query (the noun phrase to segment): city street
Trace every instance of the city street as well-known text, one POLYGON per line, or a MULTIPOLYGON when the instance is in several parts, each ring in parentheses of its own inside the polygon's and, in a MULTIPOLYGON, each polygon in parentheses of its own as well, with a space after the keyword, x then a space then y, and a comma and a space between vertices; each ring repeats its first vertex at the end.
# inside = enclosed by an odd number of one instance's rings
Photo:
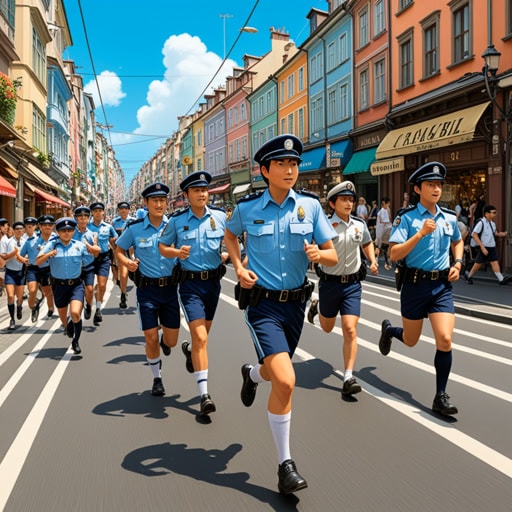
MULTIPOLYGON (((248 409, 240 402, 241 364, 257 362, 244 317, 233 298, 234 272, 229 266, 209 341, 209 390, 218 408, 209 421, 198 417, 199 401, 194 377, 186 371, 180 343, 189 336, 183 321, 179 344, 163 362, 164 397, 151 397, 152 375, 145 362, 143 337, 138 325, 134 288, 129 291, 129 309, 119 310, 119 289, 109 282, 101 327, 93 327, 92 320, 84 321, 80 355, 75 357, 57 319, 46 320, 46 304, 34 325, 25 306, 23 322, 12 335, 5 315, 0 320, 0 509, 7 512, 114 511, 249 511, 454 512, 509 511, 512 486, 512 383, 512 324, 456 313, 452 372, 447 391, 460 413, 452 418, 440 418, 430 411, 435 390, 433 334, 427 321, 419 344, 413 350, 394 340, 390 355, 383 357, 377 348, 382 319, 389 318, 394 326, 400 322, 398 292, 375 279, 364 282, 362 314, 358 329, 359 351, 354 374, 364 390, 351 400, 342 400, 342 339, 339 324, 332 334, 323 333, 319 326, 306 323, 294 361, 297 379, 292 411, 291 445, 293 458, 310 487, 290 497, 277 493, 277 459, 265 409, 270 384, 260 383, 254 405, 248 409)), ((490 294, 510 292, 510 288, 475 283, 490 294)), ((455 285, 461 294, 470 288, 462 282, 455 285)), ((0 299, 5 310, 5 296, 0 299)))

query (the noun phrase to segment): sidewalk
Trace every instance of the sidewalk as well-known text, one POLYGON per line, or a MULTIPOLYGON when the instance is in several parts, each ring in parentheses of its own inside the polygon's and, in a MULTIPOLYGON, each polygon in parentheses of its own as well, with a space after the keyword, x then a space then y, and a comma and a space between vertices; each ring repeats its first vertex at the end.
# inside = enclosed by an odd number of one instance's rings
MULTIPOLYGON (((462 278, 457 282, 453 283, 455 307, 457 313, 506 324, 512 325, 512 283, 501 286, 494 275, 490 270, 484 271, 480 271, 473 277, 474 281, 474 285, 468 285, 462 278)), ((394 287, 395 285, 393 270, 386 271, 383 265, 379 265, 379 275, 373 276, 368 272, 367 281, 394 287)))

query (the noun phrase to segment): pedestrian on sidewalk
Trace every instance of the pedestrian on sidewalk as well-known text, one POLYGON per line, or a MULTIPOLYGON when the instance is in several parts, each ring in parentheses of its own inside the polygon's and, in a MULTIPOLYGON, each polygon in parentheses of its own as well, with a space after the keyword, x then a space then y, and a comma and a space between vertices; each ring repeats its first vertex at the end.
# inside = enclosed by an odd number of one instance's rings
POLYGON ((25 271, 25 265, 17 259, 20 250, 24 242, 24 236, 25 228, 23 222, 17 221, 12 225, 13 233, 13 237, 4 236, 0 242, 0 256, 5 262, 5 288, 7 296, 7 302, 10 321, 8 329, 13 330, 16 328, 15 315, 17 320, 21 320, 23 312, 23 296, 26 282, 25 271))
POLYGON ((362 267, 361 248, 370 263, 370 273, 378 275, 378 264, 375 257, 374 246, 366 223, 352 214, 356 196, 354 184, 350 181, 343 181, 328 192, 326 201, 333 212, 329 219, 338 236, 334 243, 339 263, 333 266, 314 265, 319 279, 319 300, 312 300, 308 315, 308 321, 314 324, 314 318, 318 311, 318 301, 320 312, 320 324, 324 332, 331 333, 336 323, 337 315, 340 314, 343 337, 344 380, 342 391, 342 398, 349 397, 361 391, 361 387, 353 375, 354 366, 357 354, 357 326, 361 311, 362 287, 361 283, 366 274, 362 267))
POLYGON ((180 184, 184 197, 189 201, 189 206, 171 215, 168 224, 160 238, 159 248, 162 255, 168 258, 178 258, 180 267, 179 300, 189 328, 191 340, 182 342, 182 350, 186 358, 186 366, 188 373, 193 373, 198 386, 200 398, 200 416, 207 416, 215 411, 216 407, 208 391, 208 378, 209 366, 207 349, 209 334, 219 299, 221 288, 220 281, 226 269, 223 263, 221 249, 224 236, 226 217, 224 210, 208 204, 208 188, 212 178, 207 171, 196 171, 185 178, 180 184))
POLYGON ((84 286, 81 276, 83 267, 87 264, 88 250, 82 242, 72 239, 77 224, 76 220, 70 217, 62 217, 56 223, 56 231, 58 236, 51 239, 41 250, 36 260, 37 265, 40 266, 49 261, 53 295, 60 319, 64 327, 65 334, 72 339, 72 349, 75 354, 81 354, 79 342, 82 330, 82 321, 81 317, 84 298, 84 286))
POLYGON ((421 335, 424 318, 429 318, 435 336, 436 348, 434 363, 436 374, 436 392, 432 407, 433 411, 445 415, 457 414, 458 410, 449 400, 446 389, 452 363, 452 353, 451 349, 455 315, 451 282, 458 280, 463 261, 463 244, 454 211, 438 207, 446 174, 446 168, 442 163, 430 162, 423 165, 412 174, 409 180, 420 201, 413 207, 399 211, 394 221, 390 242, 390 256, 393 261, 403 260, 405 265, 401 290, 401 303, 402 327, 393 327, 387 318, 383 321, 379 343, 380 352, 384 355, 389 354, 393 336, 409 347, 415 346, 421 335), (450 248, 453 254, 454 262, 450 268, 450 248))
MULTIPOLYGON (((0 297, 3 295, 5 283, 5 260, 0 256, 0 297)), ((0 243, 3 238, 8 238, 9 223, 7 219, 2 217, 0 220, 0 243)))
POLYGON ((389 239, 392 227, 390 206, 391 202, 390 197, 383 197, 381 201, 381 206, 377 214, 376 233, 376 237, 375 241, 377 257, 383 256, 385 269, 389 271, 392 267, 390 263, 388 255, 389 239))
POLYGON ((243 381, 241 395, 242 403, 249 408, 254 401, 258 384, 265 381, 272 382, 268 403, 268 418, 278 456, 278 490, 285 494, 293 493, 307 487, 306 481, 298 472, 294 461, 291 457, 289 440, 291 419, 292 396, 295 385, 295 374, 291 359, 298 344, 303 325, 306 302, 311 295, 312 287, 306 277, 309 262, 333 265, 338 261, 332 241, 337 235, 328 220, 317 197, 305 192, 295 192, 293 188, 297 181, 303 148, 302 141, 293 135, 284 134, 268 140, 256 153, 254 159, 260 166, 260 172, 268 188, 262 192, 247 196, 239 201, 226 226, 225 243, 239 281, 239 306, 245 309, 245 316, 258 357, 258 364, 254 366, 247 364, 242 366, 243 381), (246 232, 247 267, 242 262, 238 236, 246 232))
POLYGON ((116 255, 120 265, 125 265, 130 273, 137 288, 136 293, 141 328, 144 333, 146 358, 153 377, 152 396, 163 396, 165 392, 161 372, 162 363, 160 353, 161 348, 165 355, 171 354, 171 348, 177 345, 180 323, 180 312, 176 284, 171 277, 176 263, 175 259, 165 258, 159 253, 159 238, 167 223, 164 214, 166 210, 169 191, 169 187, 163 183, 157 182, 147 186, 141 193, 148 211, 145 216, 127 225, 116 242, 116 255), (163 331, 159 343, 158 332, 160 326, 163 331), (133 260, 129 252, 133 247, 133 260))
POLYGON ((507 231, 498 232, 494 220, 497 214, 497 210, 495 206, 491 205, 485 205, 483 212, 483 217, 476 224, 473 229, 471 236, 479 248, 477 253, 475 262, 470 270, 465 272, 465 282, 471 286, 473 283, 473 277, 480 268, 487 262, 490 264, 492 270, 496 276, 500 285, 504 285, 511 281, 511 277, 504 277, 501 273, 496 246, 496 237, 507 237, 507 231))

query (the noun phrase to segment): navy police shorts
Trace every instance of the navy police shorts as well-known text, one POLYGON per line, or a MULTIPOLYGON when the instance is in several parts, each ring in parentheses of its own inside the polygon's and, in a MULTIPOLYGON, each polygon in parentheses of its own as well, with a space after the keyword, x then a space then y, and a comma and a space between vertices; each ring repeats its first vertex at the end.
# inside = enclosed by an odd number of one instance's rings
POLYGON ((39 267, 36 265, 29 265, 28 267, 27 265, 26 276, 26 281, 27 283, 32 282, 39 282, 38 275, 39 267))
POLYGON ((345 284, 332 281, 323 280, 319 280, 319 307, 321 315, 327 318, 332 318, 336 317, 338 313, 342 315, 352 315, 360 317, 361 306, 362 288, 361 283, 357 281, 350 284, 345 284))
POLYGON ((6 268, 5 274, 5 278, 4 283, 7 285, 24 286, 26 278, 25 275, 25 267, 21 270, 13 270, 6 268))
POLYGON ((453 298, 453 288, 451 283, 446 280, 433 280, 424 279, 415 284, 408 282, 404 283, 401 292, 401 315, 406 318, 412 320, 419 320, 427 317, 432 313, 455 313, 453 298))
POLYGON ((199 319, 204 319, 208 321, 213 320, 218 303, 221 287, 220 280, 203 280, 205 281, 187 279, 179 285, 179 300, 187 323, 199 319))
POLYGON ((82 272, 81 277, 84 282, 85 286, 94 286, 95 274, 95 269, 94 264, 90 266, 82 269, 82 272))
POLYGON ((288 353, 292 357, 298 345, 304 322, 305 303, 293 302, 282 303, 262 298, 257 306, 248 306, 245 312, 245 317, 257 354, 259 362, 262 363, 267 356, 283 352, 288 353))
POLYGON ((78 284, 74 285, 66 285, 55 283, 52 286, 53 295, 55 304, 57 308, 67 308, 67 307, 71 301, 76 300, 83 302, 84 300, 85 290, 83 282, 79 282, 78 284))
POLYGON ((475 262, 481 264, 487 262, 491 262, 498 261, 498 255, 496 247, 486 247, 488 254, 484 255, 480 249, 478 250, 475 262))
POLYGON ((95 275, 104 277, 108 277, 110 272, 111 261, 109 257, 103 257, 100 255, 95 261, 94 267, 95 273, 95 275))
POLYGON ((167 328, 178 329, 180 326, 180 312, 177 294, 177 287, 172 285, 162 287, 154 286, 149 286, 141 288, 137 288, 137 298, 139 319, 141 328, 144 331, 155 328, 161 325, 167 328))

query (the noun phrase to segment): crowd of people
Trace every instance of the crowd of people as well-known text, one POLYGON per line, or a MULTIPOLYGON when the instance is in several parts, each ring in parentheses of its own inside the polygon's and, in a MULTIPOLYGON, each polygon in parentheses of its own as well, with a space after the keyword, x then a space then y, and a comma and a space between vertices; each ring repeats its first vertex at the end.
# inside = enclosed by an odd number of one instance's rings
MULTIPOLYGON (((81 354, 82 317, 100 327, 106 283, 111 275, 120 289, 119 309, 126 309, 128 278, 135 284, 140 327, 145 338, 145 354, 152 381, 151 394, 158 397, 166 394, 162 374, 162 354, 167 358, 178 341, 182 313, 189 327, 190 339, 180 343, 186 370, 195 377, 200 399, 199 416, 206 419, 217 410, 208 382, 208 342, 221 291, 221 280, 230 261, 236 274, 235 297, 244 316, 255 351, 255 361, 241 366, 241 401, 246 408, 253 405, 259 385, 269 381, 267 416, 277 454, 279 491, 287 495, 308 487, 291 454, 290 435, 295 374, 292 359, 299 342, 305 318, 313 324, 318 315, 321 328, 328 333, 333 331, 338 315, 341 319, 344 369, 341 397, 350 401, 362 389, 355 376, 357 349, 357 326, 361 313, 362 283, 368 271, 377 275, 380 255, 387 270, 397 261, 401 306, 402 326, 394 326, 384 318, 378 343, 382 356, 390 352, 393 337, 410 348, 419 341, 425 317, 430 320, 436 341, 435 366, 436 386, 432 409, 436 413, 449 416, 459 412, 446 392, 452 361, 451 347, 454 324, 452 285, 463 269, 464 244, 459 225, 461 214, 439 207, 446 171, 444 165, 433 161, 421 167, 408 179, 419 201, 412 206, 406 193, 401 208, 393 220, 388 196, 368 206, 363 196, 358 198, 354 184, 346 180, 329 189, 327 199, 330 215, 325 213, 317 196, 304 191, 295 191, 303 147, 299 138, 285 133, 268 141, 254 154, 267 188, 243 198, 228 212, 209 204, 209 188, 212 178, 207 171, 195 171, 179 183, 188 206, 168 214, 169 187, 160 181, 149 185, 142 191, 143 205, 131 216, 129 202, 118 203, 118 215, 109 223, 104 220, 105 206, 100 202, 75 207, 72 216, 55 219, 49 214, 9 225, 7 219, 1 219, 0 259, 5 269, 4 283, 10 320, 8 329, 16 330, 16 320, 22 320, 25 289, 32 322, 37 322, 42 301, 46 299, 50 318, 56 309, 74 353, 81 354), (313 296, 314 285, 308 278, 307 270, 313 266, 318 276, 318 295, 313 296)), ((495 265, 490 236, 503 236, 494 226, 495 208, 488 204, 482 211, 482 228, 475 224, 472 235, 480 241, 481 255, 495 265)), ((479 268, 472 268, 467 279, 479 268)))

